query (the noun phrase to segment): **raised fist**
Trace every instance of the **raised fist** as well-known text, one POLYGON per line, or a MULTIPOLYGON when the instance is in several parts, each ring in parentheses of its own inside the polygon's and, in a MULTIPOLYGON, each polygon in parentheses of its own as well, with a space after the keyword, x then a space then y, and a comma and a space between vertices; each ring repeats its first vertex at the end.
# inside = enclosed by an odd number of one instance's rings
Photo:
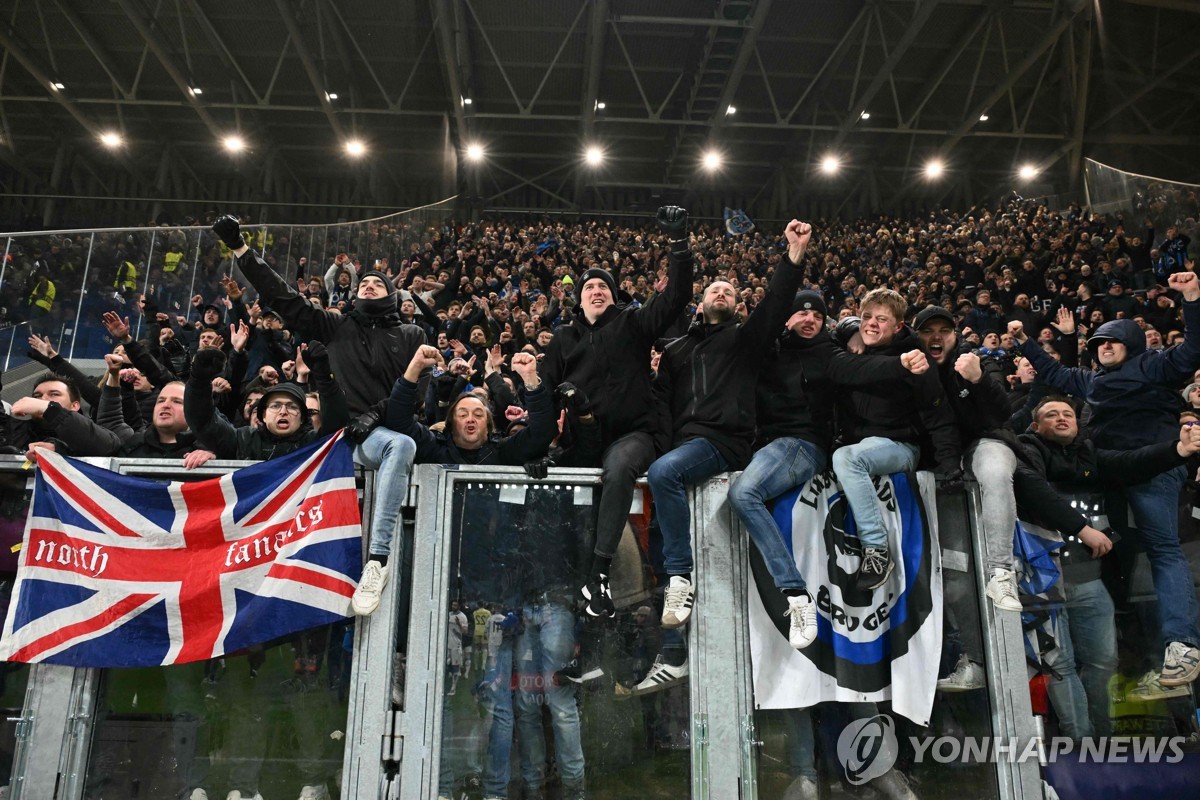
POLYGON ((240 229, 240 224, 236 217, 226 214, 216 221, 212 227, 214 232, 226 246, 232 250, 237 250, 246 244, 240 229))
POLYGON ((900 356, 901 365, 911 373, 915 375, 920 375, 927 371, 929 366, 928 361, 924 353, 920 350, 915 349, 905 353, 900 356))
POLYGON ((201 382, 209 383, 223 372, 226 362, 226 357, 221 350, 213 348, 206 348, 197 352, 192 360, 190 377, 194 380, 201 382))
POLYGON ((803 257, 812 235, 812 228, 810 224, 793 219, 785 228, 785 234, 788 244, 788 257, 793 263, 798 265, 803 257))
POLYGON ((955 363, 954 368, 959 375, 972 384, 977 383, 983 378, 982 367, 979 356, 974 353, 967 353, 959 356, 955 363))
POLYGON ((688 216, 686 209, 676 206, 664 206, 659 208, 656 217, 656 221, 661 231, 665 234, 674 242, 680 240, 686 240, 688 216))
POLYGON ((1007 332, 1019 343, 1023 343, 1028 338, 1023 329, 1023 324, 1019 321, 1015 320, 1009 322, 1007 326, 1007 332))
POLYGON ((1181 292, 1185 301, 1194 301, 1200 298, 1200 282, 1198 282, 1196 274, 1191 272, 1180 272, 1171 275, 1168 279, 1168 286, 1173 290, 1181 292))

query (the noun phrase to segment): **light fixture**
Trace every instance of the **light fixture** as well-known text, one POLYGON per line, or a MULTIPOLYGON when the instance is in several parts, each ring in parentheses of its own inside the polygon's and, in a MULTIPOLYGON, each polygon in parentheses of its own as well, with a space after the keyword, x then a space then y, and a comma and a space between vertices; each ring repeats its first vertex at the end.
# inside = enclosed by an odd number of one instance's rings
POLYGON ((1031 180, 1038 174, 1038 170, 1036 166, 1032 164, 1025 164, 1020 167, 1019 172, 1019 177, 1023 180, 1031 180))
POLYGON ((246 144, 244 139, 237 135, 229 135, 223 140, 223 144, 226 150, 233 152, 240 152, 245 148, 246 144))
POLYGON ((860 115, 861 119, 866 120, 870 118, 870 112, 863 110, 860 115))
POLYGON ((54 90, 65 90, 65 85, 60 82, 53 82, 50 87, 54 90))
POLYGON ((710 150, 703 155, 703 165, 706 170, 711 171, 719 169, 722 163, 722 156, 718 151, 710 150))
POLYGON ((366 146, 361 140, 353 139, 345 142, 345 150, 348 155, 355 158, 361 157, 366 151, 366 146))
POLYGON ((979 120, 981 122, 985 122, 989 120, 989 115, 986 113, 984 113, 980 115, 979 120))
POLYGON ((732 115, 736 114, 737 110, 735 106, 729 105, 726 110, 726 115, 732 115))
POLYGON ((471 105, 473 101, 470 97, 465 97, 463 98, 462 99, 462 104, 465 106, 471 105))
POLYGON ((329 101, 334 101, 338 99, 338 94, 334 92, 326 92, 326 96, 329 101))
POLYGON ((596 101, 595 106, 595 110, 604 110, 606 107, 606 103, 602 101, 596 101))
POLYGON ((831 155, 824 158, 821 165, 822 171, 826 174, 834 174, 840 169, 840 161, 834 156, 831 155))
POLYGON ((598 166, 603 160, 604 156, 603 151, 599 148, 594 146, 587 149, 585 157, 588 164, 592 166, 598 166))
POLYGON ((479 143, 473 143, 468 145, 466 152, 467 160, 474 162, 481 162, 484 156, 484 149, 479 143))
POLYGON ((196 96, 199 96, 203 94, 202 88, 198 87, 191 87, 190 90, 191 93, 196 96))
POLYGON ((120 147, 123 143, 123 140, 119 133, 112 131, 105 131, 99 137, 102 144, 106 147, 113 149, 120 147))
POLYGON ((937 159, 931 159, 925 166, 925 175, 929 178, 936 178, 942 175, 944 169, 944 165, 942 161, 937 159))

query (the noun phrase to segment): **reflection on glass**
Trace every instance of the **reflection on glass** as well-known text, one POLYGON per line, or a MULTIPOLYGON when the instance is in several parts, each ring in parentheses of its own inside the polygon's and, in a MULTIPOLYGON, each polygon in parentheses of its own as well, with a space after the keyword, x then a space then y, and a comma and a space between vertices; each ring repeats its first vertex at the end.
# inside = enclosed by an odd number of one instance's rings
MULTIPOLYGON (((32 481, 24 475, 0 472, 0 604, 0 612, 6 617, 16 574, 17 556, 11 549, 22 541, 26 515, 32 496, 32 481)), ((0 796, 4 796, 13 779, 13 763, 18 731, 18 718, 22 717, 30 666, 23 664, 0 662, 0 720, 0 782, 0 796)))
POLYGON ((688 700, 686 684, 635 699, 629 689, 646 674, 659 647, 657 619, 643 587, 645 531, 638 546, 635 526, 629 532, 624 563, 613 570, 617 618, 599 623, 580 614, 576 597, 592 553, 596 512, 592 486, 456 484, 453 498, 450 611, 447 620, 448 646, 438 795, 443 796, 582 798, 677 797, 688 792, 688 700))

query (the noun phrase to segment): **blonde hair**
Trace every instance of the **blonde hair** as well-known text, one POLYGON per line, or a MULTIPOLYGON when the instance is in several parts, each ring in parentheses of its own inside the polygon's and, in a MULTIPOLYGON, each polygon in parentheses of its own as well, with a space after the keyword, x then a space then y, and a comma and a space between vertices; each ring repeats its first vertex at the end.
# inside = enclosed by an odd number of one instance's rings
POLYGON ((894 290, 880 287, 871 290, 859 301, 860 313, 871 305, 879 305, 891 312, 897 321, 903 321, 907 315, 908 304, 904 297, 894 290))

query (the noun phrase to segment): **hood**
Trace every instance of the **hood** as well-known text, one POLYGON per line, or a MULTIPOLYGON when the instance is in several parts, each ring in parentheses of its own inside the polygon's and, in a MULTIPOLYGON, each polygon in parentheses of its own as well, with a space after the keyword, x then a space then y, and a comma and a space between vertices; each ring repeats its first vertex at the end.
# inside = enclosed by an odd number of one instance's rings
POLYGON ((1100 340, 1113 339, 1125 345, 1126 349, 1126 361, 1146 352, 1145 334, 1134 320, 1120 319, 1104 323, 1097 328, 1087 342, 1087 348, 1095 359, 1100 340))

